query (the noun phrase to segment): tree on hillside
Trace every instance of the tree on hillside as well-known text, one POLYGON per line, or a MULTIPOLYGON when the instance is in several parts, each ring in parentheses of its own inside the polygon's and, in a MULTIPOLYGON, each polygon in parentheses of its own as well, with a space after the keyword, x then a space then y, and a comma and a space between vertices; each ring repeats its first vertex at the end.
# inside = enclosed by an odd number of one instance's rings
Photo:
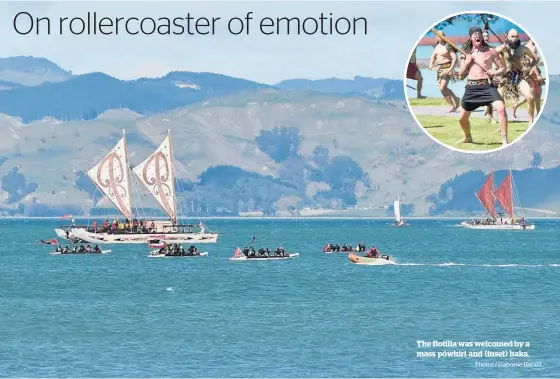
POLYGON ((210 167, 199 175, 199 181, 201 186, 212 185, 217 185, 223 188, 232 188, 240 178, 251 177, 258 178, 262 176, 258 174, 246 171, 236 166, 222 165, 210 167))
POLYGON ((538 153, 539 152, 534 151, 532 157, 532 159, 530 163, 532 168, 538 168, 542 163, 543 159, 542 154, 538 153))
POLYGON ((461 15, 453 16, 441 22, 433 28, 437 30, 442 30, 449 26, 453 25, 457 22, 464 21, 482 26, 484 25, 484 21, 485 20, 490 24, 495 24, 499 19, 498 17, 490 14, 484 14, 484 19, 482 19, 480 14, 463 14, 461 15))
POLYGON ((299 157, 290 157, 285 160, 279 170, 278 172, 280 180, 286 181, 294 185, 298 189, 303 191, 305 187, 305 162, 299 157))
MULTIPOLYGON (((271 176, 265 176, 236 167, 223 165, 209 168, 199 176, 199 182, 196 189, 185 195, 196 197, 197 202, 203 202, 214 208, 224 208, 236 212, 260 210, 271 213, 275 212, 274 203, 283 196, 294 196, 303 197, 303 188, 297 188, 297 185, 289 181, 275 179, 271 176)), ((283 166, 287 173, 299 170, 304 166, 302 162, 296 162, 297 158, 291 158, 285 162, 289 167, 283 166)), ((302 173, 298 176, 303 178, 302 173)))
POLYGON ((19 201, 29 194, 33 193, 39 186, 35 183, 27 183, 24 175, 19 171, 17 167, 13 167, 11 171, 6 174, 1 180, 1 188, 9 194, 8 198, 5 202, 9 204, 19 201))
POLYGON ((317 145, 313 150, 311 159, 319 168, 323 168, 327 166, 329 162, 329 149, 321 145, 317 145))
POLYGON ((330 160, 329 164, 323 169, 323 180, 330 185, 331 189, 327 191, 318 191, 313 198, 314 201, 322 205, 330 203, 331 205, 336 203, 338 206, 357 205, 357 200, 355 188, 358 181, 369 182, 367 176, 361 168, 358 163, 348 156, 339 156, 330 160))
MULTIPOLYGON (((74 187, 78 189, 86 192, 91 199, 95 202, 104 196, 103 194, 91 180, 84 171, 79 171, 75 173, 77 177, 74 182, 74 187)), ((67 180, 66 178, 63 179, 67 180)))
POLYGON ((365 174, 357 162, 346 156, 340 156, 332 159, 325 171, 325 175, 328 183, 332 186, 333 189, 350 189, 354 190, 355 185, 358 180, 365 180, 365 174))
POLYGON ((287 158, 296 156, 300 146, 301 138, 298 133, 298 129, 294 127, 275 127, 272 131, 262 130, 255 140, 260 150, 262 151, 272 158, 275 162, 280 163, 287 159, 287 158))

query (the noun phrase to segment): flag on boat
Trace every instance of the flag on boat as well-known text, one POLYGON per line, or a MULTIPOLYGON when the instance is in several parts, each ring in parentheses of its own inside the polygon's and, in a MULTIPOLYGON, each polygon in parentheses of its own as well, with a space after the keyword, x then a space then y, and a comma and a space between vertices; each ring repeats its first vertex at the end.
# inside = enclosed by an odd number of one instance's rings
POLYGON ((149 243, 149 248, 165 248, 166 246, 165 235, 155 235, 148 241, 149 243))
POLYGON ((243 254, 239 247, 237 247, 234 254, 234 258, 239 258, 243 256, 243 254))
POLYGON ((161 242, 157 242, 151 243, 149 244, 149 248, 165 248, 166 246, 166 242, 164 241, 159 241, 161 242))

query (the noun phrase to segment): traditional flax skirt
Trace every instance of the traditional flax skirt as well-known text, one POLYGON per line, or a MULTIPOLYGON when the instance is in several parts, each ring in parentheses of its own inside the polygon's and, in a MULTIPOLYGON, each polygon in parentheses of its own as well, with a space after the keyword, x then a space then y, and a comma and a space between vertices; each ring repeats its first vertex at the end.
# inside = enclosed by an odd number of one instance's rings
POLYGON ((519 84, 523 78, 520 70, 513 70, 506 73, 503 77, 501 84, 503 96, 504 100, 508 103, 516 103, 519 99, 520 95, 519 88, 519 84))
POLYGON ((451 66, 451 62, 447 62, 438 66, 437 73, 437 80, 438 84, 441 80, 447 80, 452 83, 457 81, 455 75, 451 74, 441 74, 445 71, 448 70, 451 66))

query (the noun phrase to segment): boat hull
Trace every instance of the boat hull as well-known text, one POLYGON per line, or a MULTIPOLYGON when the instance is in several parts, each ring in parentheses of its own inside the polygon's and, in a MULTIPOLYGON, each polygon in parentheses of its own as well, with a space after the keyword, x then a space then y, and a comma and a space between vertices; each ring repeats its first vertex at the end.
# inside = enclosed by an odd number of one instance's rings
POLYGON ((400 224, 393 224, 390 226, 395 227, 406 227, 410 226, 406 223, 402 223, 400 224))
POLYGON ((58 237, 64 240, 74 243, 81 243, 88 242, 79 238, 74 235, 74 231, 77 228, 73 228, 66 230, 58 228, 53 230, 55 231, 55 232, 58 237))
POLYGON ((108 249, 110 250, 103 250, 100 252, 70 252, 66 253, 58 252, 51 252, 50 255, 96 255, 107 254, 112 252, 112 250, 108 249))
POLYGON ((198 233, 168 233, 122 234, 96 233, 90 232, 84 229, 72 229, 70 232, 70 238, 82 240, 87 243, 94 244, 145 244, 153 240, 164 240, 168 243, 194 243, 198 244, 203 243, 216 243, 218 238, 218 234, 212 234, 208 233, 204 234, 198 233))
POLYGON ((291 259, 295 258, 299 256, 299 253, 291 253, 287 255, 289 256, 279 257, 272 256, 268 257, 267 256, 261 257, 253 257, 249 258, 245 256, 228 258, 231 261, 263 261, 280 260, 284 260, 291 259))
POLYGON ((153 258, 192 258, 208 256, 208 252, 202 252, 198 255, 186 255, 176 256, 161 254, 159 254, 159 250, 155 250, 157 251, 152 251, 148 256, 148 257, 153 258))
POLYGON ((337 251, 323 251, 323 253, 328 254, 338 254, 342 253, 343 254, 347 254, 351 252, 356 252, 358 251, 357 248, 349 251, 341 251, 343 250, 337 251))
POLYGON ((372 258, 360 256, 352 253, 348 255, 348 259, 353 263, 355 264, 368 265, 388 265, 395 264, 391 257, 389 260, 382 258, 372 258))
POLYGON ((535 230, 535 224, 524 225, 514 224, 500 224, 492 225, 474 224, 470 222, 462 222, 459 226, 470 229, 491 230, 535 230))

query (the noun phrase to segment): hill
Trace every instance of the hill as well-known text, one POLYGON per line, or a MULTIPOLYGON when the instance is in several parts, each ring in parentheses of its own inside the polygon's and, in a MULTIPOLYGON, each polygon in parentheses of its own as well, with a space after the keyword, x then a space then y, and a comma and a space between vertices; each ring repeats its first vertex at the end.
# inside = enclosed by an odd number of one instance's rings
POLYGON ((403 84, 402 80, 397 80, 382 78, 372 78, 355 76, 353 80, 333 78, 319 80, 297 79, 286 80, 276 84, 275 87, 281 90, 297 91, 304 90, 311 90, 325 93, 355 95, 365 95, 372 99, 383 100, 404 100, 402 88, 403 84))
POLYGON ((49 60, 44 58, 39 58, 28 56, 19 56, 15 57, 0 58, 0 81, 13 82, 25 86, 35 86, 47 82, 59 82, 69 79, 72 75, 71 71, 65 70, 49 60))
MULTIPOLYGON (((163 112, 210 99, 242 92, 273 87, 268 85, 247 80, 213 73, 176 71, 159 78, 142 78, 135 80, 121 80, 102 73, 92 73, 81 75, 72 75, 71 71, 64 70, 54 63, 44 58, 25 57, 0 58, 0 112, 12 116, 19 117, 26 123, 46 117, 54 117, 63 121, 83 119, 89 120, 110 109, 127 108, 144 115, 163 112)), ((343 94, 350 97, 359 97, 376 100, 404 100, 402 89, 402 81, 398 80, 368 78, 356 76, 352 81, 334 78, 316 81, 300 80, 288 80, 277 84, 276 88, 285 91, 311 90, 333 94, 343 94)))
POLYGON ((267 85, 221 75, 202 73, 173 72, 164 77, 152 79, 144 78, 132 81, 123 81, 102 73, 93 73, 76 76, 61 82, 46 82, 37 86, 13 88, 9 91, 0 91, 0 113, 19 117, 26 123, 48 116, 66 121, 76 119, 94 119, 97 115, 110 109, 127 108, 139 113, 146 114, 162 112, 211 98, 228 95, 233 93, 269 87, 267 85))
MULTIPOLYGON (((213 214, 246 212, 257 210, 270 214, 280 211, 291 212, 304 207, 389 209, 396 195, 400 192, 404 210, 415 215, 468 213, 481 210, 475 198, 471 195, 489 170, 531 170, 515 179, 520 188, 538 182, 539 196, 524 206, 556 207, 560 203, 551 174, 560 164, 557 154, 560 119, 560 76, 552 76, 545 112, 538 123, 522 141, 498 153, 479 155, 457 153, 441 147, 422 132, 400 99, 404 98, 402 82, 360 77, 349 80, 332 78, 320 81, 290 80, 278 83, 276 88, 247 80, 209 73, 172 72, 163 77, 122 81, 101 73, 74 76, 43 61, 33 73, 50 73, 68 77, 63 81, 28 86, 8 81, 0 82, 0 86, 12 88, 0 92, 0 127, 4 133, 0 145, 0 209, 7 214, 41 215, 84 212, 84 207, 103 206, 86 199, 100 200, 99 194, 85 174, 117 141, 122 129, 126 129, 131 163, 139 163, 158 145, 168 128, 172 128, 179 189, 186 203, 196 203, 213 214)), ((150 207, 155 205, 138 191, 138 200, 150 207)))
MULTIPOLYGON (((440 195, 443 185, 457 175, 474 170, 526 169, 530 166, 536 149, 542 156, 541 169, 557 168, 556 149, 558 113, 554 110, 555 87, 545 116, 523 140, 507 150, 492 154, 475 155, 452 152, 436 144, 417 127, 408 111, 391 103, 308 91, 285 92, 269 89, 233 94, 146 117, 128 110, 106 112, 93 120, 63 122, 48 118, 25 125, 13 117, 3 116, 0 126, 8 132, 0 144, 2 188, 2 207, 6 211, 36 214, 37 209, 74 209, 77 213, 96 189, 82 173, 94 165, 116 142, 122 129, 126 129, 132 165, 139 163, 158 145, 169 127, 172 131, 181 194, 187 203, 194 202, 214 212, 244 212, 258 209, 270 212, 316 206, 341 208, 352 205, 377 207, 391 204, 397 192, 401 192, 401 200, 417 215, 444 214, 453 208, 440 195)), ((467 184, 458 186, 470 189, 480 183, 477 176, 467 184)), ((552 190, 546 201, 557 199, 558 195, 552 190)), ((533 177, 515 179, 521 185, 533 177)), ((476 202, 462 210, 477 210, 476 202)), ((447 184, 455 193, 457 186, 447 184)))

